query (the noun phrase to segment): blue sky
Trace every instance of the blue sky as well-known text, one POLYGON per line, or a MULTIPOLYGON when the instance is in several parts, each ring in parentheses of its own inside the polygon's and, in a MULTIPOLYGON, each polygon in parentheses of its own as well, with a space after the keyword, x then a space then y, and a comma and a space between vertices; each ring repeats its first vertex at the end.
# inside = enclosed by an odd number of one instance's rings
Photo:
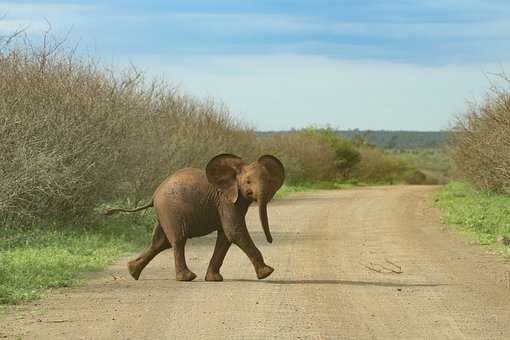
POLYGON ((71 40, 79 42, 81 52, 98 58, 106 65, 136 65, 152 76, 164 77, 183 91, 201 97, 213 97, 229 106, 234 114, 259 130, 299 128, 313 124, 323 125, 328 124, 340 128, 434 130, 448 128, 454 116, 464 111, 467 101, 479 100, 490 85, 489 74, 504 71, 510 63, 510 5, 507 1, 463 0, 283 1, 32 1, 0 2, 0 35, 21 27, 28 27, 28 33, 36 35, 47 27, 46 20, 50 22, 54 33, 63 36, 69 31, 71 40))

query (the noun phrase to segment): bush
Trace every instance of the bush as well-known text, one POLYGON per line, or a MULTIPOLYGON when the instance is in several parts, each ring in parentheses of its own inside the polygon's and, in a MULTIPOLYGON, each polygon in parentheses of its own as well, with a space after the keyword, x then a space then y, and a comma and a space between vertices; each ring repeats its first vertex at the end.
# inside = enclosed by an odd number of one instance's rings
POLYGON ((390 154, 387 154, 381 150, 368 146, 364 146, 359 149, 361 156, 361 160, 355 167, 352 172, 354 177, 362 181, 371 182, 385 182, 392 183, 403 180, 404 175, 409 171, 409 165, 404 161, 390 154))
POLYGON ((349 178, 353 169, 361 160, 361 155, 352 141, 338 135, 338 133, 331 128, 312 129, 307 129, 308 132, 322 143, 330 146, 334 154, 334 161, 337 171, 337 175, 343 179, 349 178))
POLYGON ((332 128, 307 128, 286 133, 276 133, 269 136, 259 138, 259 148, 261 153, 272 153, 280 157, 286 166, 287 178, 287 183, 293 185, 319 181, 333 182, 339 180, 352 182, 357 181, 372 183, 391 183, 404 181, 410 172, 417 170, 408 159, 399 157, 376 148, 368 144, 361 138, 354 142, 341 137, 332 128))
POLYGON ((409 184, 413 184, 418 185, 425 184, 427 180, 427 178, 426 174, 419 170, 416 170, 409 173, 405 179, 405 181, 409 184))
MULTIPOLYGON (((402 150, 394 151, 392 154, 404 161, 412 169, 417 169, 427 176, 424 184, 444 184, 448 183, 451 177, 451 160, 447 151, 441 148, 437 148, 435 149, 424 149, 402 150)), ((412 170, 407 176, 406 182, 409 182, 410 176, 412 176, 412 170)))
POLYGON ((135 70, 114 73, 88 60, 79 60, 57 43, 37 47, 26 44, 4 47, 0 52, 0 131, 3 140, 0 146, 0 223, 31 220, 48 217, 55 218, 79 217, 87 215, 98 203, 127 198, 136 201, 147 198, 162 178, 177 169, 186 166, 203 166, 210 157, 221 152, 233 152, 253 159, 256 146, 255 133, 232 118, 226 108, 211 101, 200 101, 183 95, 163 82, 146 81, 141 73, 135 70))
POLYGON ((292 184, 310 181, 325 181, 334 179, 336 175, 335 158, 334 152, 329 145, 322 143, 312 134, 305 130, 288 132, 273 135, 269 137, 260 137, 259 144, 260 153, 270 153, 280 158, 285 165, 286 171, 286 182, 292 184))
MULTIPOLYGON (((504 193, 510 193, 510 91, 502 86, 491 90, 483 103, 470 105, 467 113, 457 119, 450 145, 451 153, 458 173, 479 189, 486 189, 504 193)), ((507 84, 510 84, 508 78, 503 78, 507 84)))

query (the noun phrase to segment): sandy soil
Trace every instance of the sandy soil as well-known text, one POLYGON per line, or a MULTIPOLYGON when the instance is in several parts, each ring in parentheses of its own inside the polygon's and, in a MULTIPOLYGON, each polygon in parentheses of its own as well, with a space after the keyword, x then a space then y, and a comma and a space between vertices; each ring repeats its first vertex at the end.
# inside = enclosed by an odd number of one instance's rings
POLYGON ((268 264, 275 267, 275 272, 267 279, 258 281, 248 259, 235 247, 231 248, 221 271, 226 282, 218 283, 203 282, 205 271, 214 246, 214 236, 190 240, 187 249, 188 264, 199 277, 192 283, 175 282, 171 251, 162 253, 145 269, 139 282, 128 277, 124 261, 91 278, 83 287, 55 290, 44 299, 12 311, 0 321, 0 337, 12 338, 19 336, 35 339, 179 339, 187 338, 234 339, 290 338, 295 339, 355 339, 510 339, 510 264, 500 256, 488 254, 478 246, 470 245, 460 236, 444 228, 439 221, 438 212, 431 207, 431 195, 435 187, 392 186, 297 194, 288 199, 272 203, 268 209, 275 242, 270 245, 265 242, 255 208, 249 211, 248 225, 268 264))

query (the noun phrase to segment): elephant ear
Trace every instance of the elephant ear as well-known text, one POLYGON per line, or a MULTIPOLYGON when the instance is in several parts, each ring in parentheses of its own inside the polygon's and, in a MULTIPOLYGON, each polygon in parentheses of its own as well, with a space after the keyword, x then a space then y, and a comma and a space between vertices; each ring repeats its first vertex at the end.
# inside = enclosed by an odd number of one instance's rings
POLYGON ((268 183, 269 187, 268 188, 270 192, 270 197, 274 196, 274 195, 283 184, 285 177, 285 172, 284 167, 282 163, 279 159, 274 156, 270 155, 263 155, 258 159, 258 163, 262 165, 268 172, 270 176, 268 183))
POLYGON ((238 189, 236 175, 240 173, 244 163, 240 157, 230 154, 220 154, 210 160, 206 167, 206 175, 209 182, 217 187, 225 196, 229 202, 234 203, 237 201, 238 195, 238 189))

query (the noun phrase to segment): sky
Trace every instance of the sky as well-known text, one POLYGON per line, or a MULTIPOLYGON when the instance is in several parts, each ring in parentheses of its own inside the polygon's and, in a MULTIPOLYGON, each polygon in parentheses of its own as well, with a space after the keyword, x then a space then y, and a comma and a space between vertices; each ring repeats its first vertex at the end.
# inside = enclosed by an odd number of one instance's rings
POLYGON ((464 113, 468 102, 482 100, 493 80, 493 74, 505 71, 510 65, 510 5, 507 0, 430 0, 258 1, 236 0, 198 1, 32 1, 0 2, 0 36, 22 27, 35 38, 51 24, 52 33, 78 44, 80 53, 99 59, 103 64, 118 67, 134 65, 152 77, 164 78, 184 92, 202 98, 213 98, 229 107, 233 115, 259 130, 275 130, 328 125, 338 129, 432 130, 447 129, 455 116, 464 113))

